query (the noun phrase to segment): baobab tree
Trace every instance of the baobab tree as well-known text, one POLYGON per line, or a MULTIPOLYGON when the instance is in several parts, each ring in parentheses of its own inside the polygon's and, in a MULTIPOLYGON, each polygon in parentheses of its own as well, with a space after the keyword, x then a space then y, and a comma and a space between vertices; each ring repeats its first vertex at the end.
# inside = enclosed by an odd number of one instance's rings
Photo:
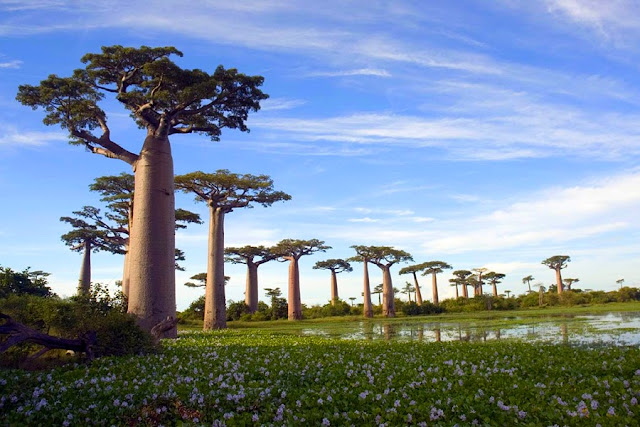
POLYGON ((395 263, 413 261, 412 257, 408 252, 391 247, 385 246, 367 246, 355 245, 351 247, 360 255, 365 257, 373 264, 377 266, 382 270, 383 276, 383 294, 382 309, 384 317, 395 317, 395 311, 394 290, 391 279, 390 269, 395 263))
POLYGON ((342 259, 329 259, 324 261, 318 261, 313 267, 313 269, 323 269, 330 270, 331 274, 331 305, 335 305, 336 302, 339 298, 337 282, 337 274, 343 272, 349 272, 354 271, 349 262, 342 259))
POLYGON ((458 282, 462 287, 463 298, 468 298, 468 293, 467 286, 469 286, 468 281, 469 277, 473 274, 471 271, 465 270, 457 270, 453 272, 453 274, 460 281, 458 282))
POLYGON ((422 263, 424 271, 422 275, 424 276, 428 274, 432 274, 432 284, 433 302, 435 305, 439 305, 439 301, 437 285, 437 280, 436 276, 440 273, 447 269, 452 269, 452 266, 445 262, 439 261, 430 261, 423 264, 422 263))
POLYGON ((532 292, 531 287, 531 283, 534 279, 535 278, 531 275, 529 275, 523 278, 522 279, 522 283, 528 285, 528 288, 529 292, 532 292))
POLYGON ((418 282, 417 276, 417 272, 423 271, 424 267, 424 263, 420 264, 403 267, 403 268, 399 270, 399 275, 408 274, 412 274, 414 280, 414 284, 416 295, 416 301, 417 305, 422 305, 422 298, 420 286, 418 282))
POLYGON ((539 288, 538 294, 538 300, 540 308, 542 305, 543 307, 543 301, 544 303, 543 296, 546 289, 544 285, 542 283, 538 283, 533 286, 539 288))
POLYGON ((504 291, 508 299, 510 297, 510 293, 513 291, 507 290, 504 291))
POLYGON ((100 214, 100 209, 90 206, 84 206, 82 210, 72 212, 76 217, 61 217, 59 220, 70 224, 74 229, 60 237, 74 251, 83 252, 83 258, 81 266, 78 287, 78 294, 80 295, 89 293, 91 282, 91 252, 104 251, 115 253, 124 253, 122 249, 123 239, 119 231, 117 226, 113 227, 105 222, 100 214))
MULTIPOLYGON (((89 186, 90 190, 97 192, 102 196, 100 200, 106 203, 105 217, 119 226, 119 231, 123 237, 124 265, 121 284, 123 294, 128 297, 130 285, 129 268, 129 244, 133 220, 134 184, 134 175, 124 172, 114 176, 104 176, 95 178, 94 183, 89 186)), ((175 229, 185 229, 188 223, 202 224, 200 217, 197 213, 179 208, 175 210, 175 229)), ((175 252, 175 270, 182 270, 177 261, 184 261, 184 253, 176 247, 175 252)))
POLYGON ((558 255, 545 259, 541 263, 547 266, 551 269, 555 270, 556 274, 556 278, 557 290, 558 294, 561 294, 563 290, 563 283, 561 274, 561 270, 567 267, 567 263, 571 261, 570 257, 566 255, 558 255))
POLYGON ((283 192, 273 190, 273 180, 265 175, 237 174, 224 169, 211 173, 206 173, 199 171, 175 177, 176 190, 195 195, 195 200, 206 203, 209 210, 209 229, 208 250, 207 283, 205 290, 205 310, 203 330, 226 328, 226 303, 224 283, 224 223, 225 215, 239 208, 251 208, 255 203, 267 207, 278 201, 290 200, 291 196, 283 192))
POLYGON ((499 273, 497 273, 492 271, 485 274, 484 277, 492 286, 493 288, 493 296, 496 297, 498 296, 497 288, 497 284, 501 282, 501 281, 505 276, 505 274, 499 273))
POLYGON ((354 301, 358 298, 354 297, 349 297, 349 299, 351 302, 351 306, 354 306, 354 301))
POLYGON ((362 294, 363 298, 363 316, 366 318, 373 318, 373 309, 371 299, 371 293, 368 266, 369 262, 367 258, 368 254, 366 250, 361 250, 361 254, 356 248, 357 255, 346 260, 349 262, 363 262, 363 290, 362 294))
POLYGON ((410 303, 412 302, 411 297, 411 293, 415 291, 415 289, 410 282, 405 282, 405 285, 403 289, 402 288, 402 293, 407 294, 408 296, 408 302, 410 303))
POLYGON ((247 264, 247 269, 245 298, 245 302, 251 314, 255 313, 258 308, 258 267, 263 264, 277 258, 277 256, 271 252, 270 248, 263 246, 254 246, 248 245, 241 247, 228 247, 224 249, 225 257, 225 261, 235 264, 247 264))
POLYGON ((461 279, 457 278, 451 278, 450 280, 449 278, 450 286, 455 287, 455 298, 458 299, 459 297, 458 285, 462 285, 464 290, 464 283, 461 283, 461 279))
MULTIPOLYGON (((196 281, 194 282, 188 282, 184 283, 184 286, 192 288, 206 288, 207 274, 206 272, 202 272, 194 275, 190 277, 190 279, 196 281)), ((230 279, 230 276, 225 276, 225 285, 227 284, 230 279)))
MULTIPOLYGON (((174 261, 175 253, 175 207, 173 163, 169 135, 202 133, 214 141, 218 141, 223 128, 249 131, 245 123, 249 112, 260 110, 260 101, 269 97, 259 89, 264 79, 260 76, 248 76, 220 66, 211 74, 199 69, 182 69, 170 59, 171 55, 183 56, 175 47, 147 47, 133 48, 116 45, 102 48, 102 53, 87 54, 81 59, 86 67, 75 71, 71 77, 59 77, 53 74, 36 86, 20 85, 16 100, 27 106, 45 110, 44 125, 58 125, 70 132, 70 143, 83 146, 89 152, 125 162, 132 167, 135 175, 135 200, 129 252, 130 286, 128 311, 138 317, 138 324, 147 330, 176 313, 174 261), (138 154, 127 150, 113 139, 105 111, 98 104, 109 93, 128 111, 138 126, 146 130, 146 137, 138 154)), ((164 337, 176 337, 177 331, 175 327, 163 333, 164 337)))
POLYGON ((564 284, 566 284, 566 286, 567 290, 571 290, 572 285, 580 281, 580 279, 576 278, 566 278, 564 279, 563 280, 564 284))
POLYGON ((376 294, 378 295, 379 303, 378 305, 382 305, 381 298, 381 296, 383 292, 383 284, 379 284, 375 286, 373 292, 372 290, 372 294, 376 294))
POLYGON ((489 269, 483 267, 479 268, 476 268, 472 270, 478 274, 477 279, 475 283, 474 290, 474 295, 476 296, 481 295, 479 296, 483 295, 483 274, 489 269))
POLYGON ((616 282, 620 287, 621 288, 622 288, 622 284, 623 284, 625 280, 624 278, 619 278, 621 279, 616 280, 616 282))
POLYGON ((332 247, 323 244, 325 242, 317 239, 306 240, 284 239, 277 244, 272 248, 272 252, 278 256, 282 261, 289 261, 289 275, 288 298, 288 320, 302 320, 302 315, 300 289, 299 266, 299 259, 303 256, 309 255, 319 251, 324 252, 332 247))

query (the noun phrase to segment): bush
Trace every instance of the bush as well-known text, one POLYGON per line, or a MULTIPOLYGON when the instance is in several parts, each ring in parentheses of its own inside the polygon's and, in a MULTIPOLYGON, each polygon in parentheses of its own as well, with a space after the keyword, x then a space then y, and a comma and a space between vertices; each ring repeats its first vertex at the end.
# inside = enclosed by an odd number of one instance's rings
POLYGON ((438 305, 435 305, 428 301, 424 301, 420 306, 416 303, 412 301, 403 304, 401 308, 402 312, 406 315, 410 316, 417 315, 424 315, 439 314, 444 312, 444 308, 438 305))

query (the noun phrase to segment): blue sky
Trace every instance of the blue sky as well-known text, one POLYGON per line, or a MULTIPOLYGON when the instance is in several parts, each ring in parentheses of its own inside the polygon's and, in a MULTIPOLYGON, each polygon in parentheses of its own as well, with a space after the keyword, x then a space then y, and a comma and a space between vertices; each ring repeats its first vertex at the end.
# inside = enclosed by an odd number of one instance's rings
MULTIPOLYGON (((68 228, 57 220, 86 205, 99 205, 98 197, 87 190, 95 177, 130 171, 127 164, 87 153, 80 147, 68 145, 64 131, 42 125, 42 112, 34 112, 15 101, 18 84, 36 84, 50 74, 69 75, 86 52, 98 52, 103 45, 176 46, 185 56, 175 60, 182 66, 213 71, 218 64, 265 77, 264 91, 271 97, 249 120, 250 134, 226 130, 218 144, 196 135, 174 136, 172 142, 176 174, 225 168, 238 173, 269 174, 278 188, 292 195, 292 202, 233 212, 226 219, 226 245, 272 244, 284 238, 323 239, 333 250, 301 259, 301 293, 304 304, 326 303, 330 296, 328 273, 311 269, 317 260, 352 256, 351 244, 390 245, 410 252, 416 261, 445 260, 457 269, 488 268, 508 275, 499 289, 523 293, 522 277, 531 274, 546 286, 554 281, 554 273, 539 262, 552 255, 567 254, 573 258, 563 275, 580 279, 580 288, 612 290, 620 277, 630 286, 640 286, 640 69, 640 8, 636 1, 611 0, 479 1, 315 1, 253 0, 237 2, 191 1, 186 9, 175 2, 95 1, 0 0, 0 193, 0 265, 21 269, 29 266, 51 272, 51 287, 62 296, 75 291, 81 258, 59 240, 68 228)), ((177 245, 187 254, 186 272, 177 274, 178 309, 183 309, 203 291, 182 287, 189 276, 206 270, 206 225, 177 232, 177 245)), ((105 104, 113 139, 137 153, 144 137, 120 106, 105 104)), ((121 276, 122 257, 98 253, 93 256, 93 280, 111 284, 121 276)), ((274 262, 260 267, 260 287, 286 287, 287 265, 274 262)), ((340 297, 361 297, 362 269, 357 264, 353 273, 339 275, 340 297)), ((243 300, 245 270, 228 264, 227 299, 243 300)), ((205 206, 184 195, 177 195, 177 205, 206 215, 205 206)), ((439 276, 441 298, 454 295, 446 274, 439 276)), ((372 285, 382 281, 378 270, 371 267, 372 285)), ((408 277, 394 275, 394 285, 401 288, 408 277)), ((429 282, 425 276, 423 295, 431 295, 429 282)))

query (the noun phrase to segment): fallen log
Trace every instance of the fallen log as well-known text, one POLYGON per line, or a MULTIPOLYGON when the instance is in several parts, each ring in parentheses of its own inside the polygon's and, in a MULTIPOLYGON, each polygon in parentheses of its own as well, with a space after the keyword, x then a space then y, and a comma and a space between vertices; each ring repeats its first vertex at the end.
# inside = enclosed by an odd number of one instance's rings
MULTIPOLYGON (((38 331, 28 327, 14 320, 6 314, 0 313, 0 319, 5 319, 5 323, 0 326, 0 334, 8 335, 8 339, 0 344, 0 353, 4 352, 13 346, 25 342, 29 342, 44 346, 47 350, 56 349, 60 349, 71 350, 75 352, 85 352, 88 360, 92 360, 94 356, 93 351, 93 347, 96 342, 96 333, 92 331, 82 335, 77 339, 70 339, 55 337, 38 331)), ((41 350, 38 355, 44 354, 46 351, 41 350)))

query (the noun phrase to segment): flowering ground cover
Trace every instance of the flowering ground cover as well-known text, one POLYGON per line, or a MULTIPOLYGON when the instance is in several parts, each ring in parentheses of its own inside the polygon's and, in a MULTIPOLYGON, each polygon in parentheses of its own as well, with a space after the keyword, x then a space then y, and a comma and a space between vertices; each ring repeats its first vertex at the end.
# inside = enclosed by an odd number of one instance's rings
POLYGON ((640 418, 640 349, 633 347, 600 346, 590 348, 508 341, 480 343, 456 342, 439 343, 342 340, 250 330, 230 330, 213 333, 188 333, 173 341, 166 341, 162 353, 138 357, 100 359, 87 366, 75 365, 44 372, 0 371, 0 423, 12 425, 174 425, 178 424, 233 425, 489 425, 570 425, 635 426, 640 418))

